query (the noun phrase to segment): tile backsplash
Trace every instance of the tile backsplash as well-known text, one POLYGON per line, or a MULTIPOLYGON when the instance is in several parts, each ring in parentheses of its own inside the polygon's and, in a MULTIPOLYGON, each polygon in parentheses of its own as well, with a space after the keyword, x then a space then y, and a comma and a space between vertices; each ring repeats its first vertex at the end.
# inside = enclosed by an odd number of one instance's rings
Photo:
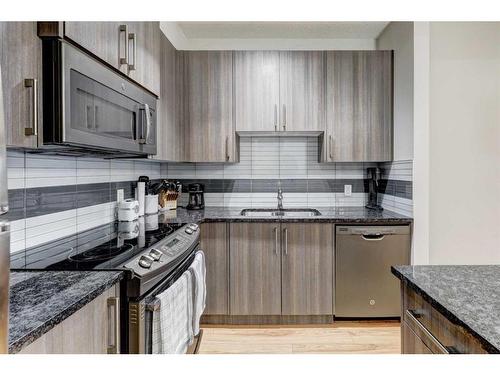
MULTIPOLYGON (((205 183, 206 206, 264 207, 277 205, 277 190, 280 185, 283 191, 283 203, 285 207, 363 206, 367 200, 366 168, 377 163, 318 163, 317 137, 242 137, 240 141, 240 162, 235 164, 211 163, 162 163, 151 160, 106 160, 91 158, 69 157, 8 151, 8 181, 10 210, 7 217, 11 222, 11 252, 16 252, 110 222, 115 220, 116 189, 124 189, 125 197, 132 197, 135 181, 142 175, 147 175, 152 179, 168 178, 181 180, 184 186, 193 181, 205 183), (344 194, 344 185, 352 185, 351 197, 344 194)), ((412 216, 412 161, 377 164, 385 171, 380 186, 380 201, 384 208, 412 216)), ((181 204, 186 202, 187 194, 183 194, 181 204)))

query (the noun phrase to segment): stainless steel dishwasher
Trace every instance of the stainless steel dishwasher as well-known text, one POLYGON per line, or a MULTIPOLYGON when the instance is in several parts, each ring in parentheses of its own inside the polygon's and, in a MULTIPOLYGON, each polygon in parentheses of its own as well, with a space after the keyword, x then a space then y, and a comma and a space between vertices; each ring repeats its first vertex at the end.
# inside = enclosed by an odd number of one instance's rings
POLYGON ((395 265, 409 264, 410 254, 410 226, 336 226, 335 289, 335 317, 354 318, 383 318, 400 316, 400 289, 398 280, 391 273, 390 266, 395 265))

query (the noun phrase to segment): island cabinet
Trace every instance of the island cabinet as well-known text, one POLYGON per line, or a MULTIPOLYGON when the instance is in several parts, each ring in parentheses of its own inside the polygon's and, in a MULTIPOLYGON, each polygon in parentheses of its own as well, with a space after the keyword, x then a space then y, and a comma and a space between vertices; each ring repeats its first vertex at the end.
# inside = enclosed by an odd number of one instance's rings
POLYGON ((320 51, 234 51, 234 87, 235 109, 235 127, 238 132, 254 131, 263 132, 303 131, 325 131, 325 86, 324 53, 320 51))
POLYGON ((426 300, 406 283, 402 282, 401 288, 402 294, 401 349, 402 354, 480 354, 488 352, 479 340, 458 324, 451 321, 442 314, 426 300))
POLYGON ((42 141, 42 74, 42 44, 37 35, 37 22, 0 22, 0 62, 3 93, 3 101, 7 145, 12 147, 37 148, 42 141))
POLYGON ((391 161, 393 157, 393 84, 392 51, 327 51, 326 56, 326 117, 327 127, 323 142, 322 161, 329 162, 391 161))
POLYGON ((116 284, 72 315, 67 318, 32 343, 21 350, 19 354, 116 354, 120 352, 119 348, 120 338, 120 323, 119 284, 116 284))

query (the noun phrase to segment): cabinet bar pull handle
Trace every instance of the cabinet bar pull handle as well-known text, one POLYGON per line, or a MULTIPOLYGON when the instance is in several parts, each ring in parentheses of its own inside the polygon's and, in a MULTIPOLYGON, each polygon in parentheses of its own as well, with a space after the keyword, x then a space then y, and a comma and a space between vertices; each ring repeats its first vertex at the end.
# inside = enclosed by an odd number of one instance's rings
POLYGON ((137 54, 136 53, 137 40, 136 33, 131 33, 128 35, 128 39, 131 40, 132 40, 133 46, 132 54, 133 56, 133 63, 129 64, 128 67, 129 71, 137 70, 136 69, 136 62, 137 64, 136 58, 137 54))
POLYGON ((278 106, 279 105, 275 104, 274 109, 274 125, 275 131, 278 131, 278 106))
POLYGON ((24 86, 28 88, 32 87, 32 98, 31 96, 32 106, 31 110, 32 114, 32 127, 25 128, 25 136, 38 136, 38 109, 39 111, 38 104, 38 79, 33 78, 29 78, 24 80, 24 86))
MULTIPOLYGON (((123 40, 124 46, 124 57, 119 56, 119 64, 122 65, 128 65, 129 54, 128 53, 128 26, 125 24, 119 26, 119 31, 120 37, 123 32, 124 36, 123 40)), ((122 50, 120 49, 121 39, 119 39, 119 40, 119 50, 122 50)))
POLYGON ((450 354, 450 352, 446 347, 442 345, 436 337, 419 321, 417 317, 419 314, 411 310, 406 310, 405 314, 408 318, 411 321, 428 337, 439 350, 441 354, 450 354))
POLYGON ((283 105, 283 131, 286 131, 286 105, 283 105))
POLYGON ((332 147, 333 139, 332 135, 329 135, 329 154, 330 160, 333 160, 332 151, 332 147))
POLYGON ((288 255, 288 232, 287 228, 284 228, 284 234, 285 240, 284 238, 285 246, 285 255, 288 255))
POLYGON ((230 160, 229 147, 229 138, 230 137, 226 136, 225 143, 225 147, 226 161, 229 161, 230 160))
POLYGON ((274 227, 275 241, 275 254, 278 255, 278 231, 277 227, 274 227))
POLYGON ((119 354, 120 336, 120 321, 119 317, 120 313, 119 302, 119 297, 111 297, 107 299, 108 317, 108 329, 111 328, 111 333, 110 331, 108 337, 108 341, 107 354, 119 354), (113 340, 109 339, 113 336, 113 340), (113 310, 113 313, 110 311, 113 310))

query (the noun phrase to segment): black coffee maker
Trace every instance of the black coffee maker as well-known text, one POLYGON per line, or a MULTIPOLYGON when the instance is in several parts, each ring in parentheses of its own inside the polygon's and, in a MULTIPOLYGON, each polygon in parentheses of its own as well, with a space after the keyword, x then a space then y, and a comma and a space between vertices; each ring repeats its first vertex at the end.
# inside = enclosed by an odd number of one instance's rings
POLYGON ((382 211, 383 209, 378 203, 378 194, 379 182, 381 178, 381 172, 380 168, 376 167, 367 168, 368 182, 368 202, 365 207, 369 209, 377 210, 378 211, 382 211))
POLYGON ((199 183, 193 183, 188 185, 188 190, 189 196, 188 203, 186 207, 187 209, 192 210, 200 210, 204 208, 204 185, 199 183))

